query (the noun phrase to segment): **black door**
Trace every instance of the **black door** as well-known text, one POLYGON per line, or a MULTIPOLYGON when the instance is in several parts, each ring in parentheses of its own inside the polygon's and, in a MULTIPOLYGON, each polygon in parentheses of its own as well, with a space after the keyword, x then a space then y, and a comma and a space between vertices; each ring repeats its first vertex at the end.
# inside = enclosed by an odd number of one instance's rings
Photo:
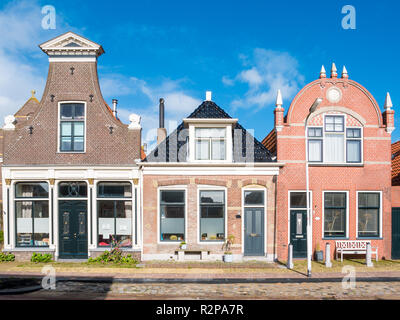
POLYGON ((306 210, 292 210, 290 213, 290 242, 293 246, 293 258, 306 258, 307 254, 307 236, 306 232, 307 222, 307 214, 306 210))
POLYGON ((244 227, 244 255, 249 256, 264 256, 264 208, 245 208, 244 227))
POLYGON ((400 259, 400 208, 392 208, 392 254, 392 259, 400 259))
POLYGON ((59 201, 59 250, 60 248, 59 256, 60 258, 79 259, 84 259, 88 257, 87 218, 87 206, 86 201, 59 201))

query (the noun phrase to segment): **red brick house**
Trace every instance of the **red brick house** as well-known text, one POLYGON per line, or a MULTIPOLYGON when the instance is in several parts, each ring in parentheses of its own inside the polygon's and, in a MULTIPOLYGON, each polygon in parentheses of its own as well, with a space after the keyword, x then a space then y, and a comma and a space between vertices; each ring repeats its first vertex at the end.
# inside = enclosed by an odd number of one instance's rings
POLYGON ((97 72, 97 59, 105 52, 101 46, 72 32, 68 32, 39 46, 49 57, 49 69, 47 81, 41 101, 33 97, 14 115, 6 116, 2 136, 2 177, 4 240, 4 250, 13 252, 17 258, 29 259, 32 252, 45 252, 53 254, 57 258, 85 258, 92 257, 110 247, 113 239, 121 243, 126 250, 140 257, 140 210, 139 206, 140 192, 138 167, 134 162, 141 157, 141 137, 140 116, 131 115, 131 125, 125 125, 117 117, 116 102, 113 110, 105 103, 100 90, 97 72))
POLYGON ((143 260, 156 259, 178 259, 180 242, 185 241, 187 246, 184 259, 195 257, 210 260, 220 260, 224 252, 223 246, 224 240, 234 236, 234 242, 232 246, 233 260, 258 259, 272 262, 275 258, 275 231, 276 225, 275 182, 281 165, 274 160, 269 151, 233 118, 211 100, 211 93, 207 93, 207 99, 180 124, 175 131, 165 138, 163 99, 160 100, 160 123, 158 145, 141 164, 143 182, 143 251, 142 256, 143 260))
POLYGON ((276 225, 277 239, 276 246, 278 259, 287 260, 288 244, 293 243, 293 257, 305 258, 307 252, 306 215, 307 201, 306 195, 307 185, 307 162, 309 179, 310 205, 312 216, 312 253, 318 245, 323 251, 327 242, 331 244, 331 256, 335 255, 335 240, 369 240, 372 246, 378 247, 379 258, 391 258, 391 133, 394 129, 394 115, 389 94, 386 100, 383 113, 372 95, 358 83, 349 79, 345 66, 340 79, 333 63, 330 79, 326 77, 325 68, 321 70, 320 77, 300 90, 291 103, 285 116, 279 92, 275 112, 275 127, 263 141, 264 145, 276 155, 277 161, 286 164, 280 171, 277 183, 277 216, 276 225))

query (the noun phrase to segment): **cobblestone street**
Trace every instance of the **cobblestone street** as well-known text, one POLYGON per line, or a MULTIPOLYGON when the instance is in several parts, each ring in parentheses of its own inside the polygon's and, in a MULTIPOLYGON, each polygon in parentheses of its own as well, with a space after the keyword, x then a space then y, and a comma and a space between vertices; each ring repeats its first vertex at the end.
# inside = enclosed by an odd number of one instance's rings
MULTIPOLYGON (((341 282, 330 282, 310 283, 306 282, 296 283, 241 283, 225 284, 183 283, 119 283, 91 283, 66 281, 57 283, 56 290, 42 290, 17 296, 20 298, 39 299, 127 299, 373 299, 400 299, 400 282, 395 281, 385 282, 356 282, 355 289, 343 289, 341 282)), ((1 297, 7 299, 6 295, 1 297)))

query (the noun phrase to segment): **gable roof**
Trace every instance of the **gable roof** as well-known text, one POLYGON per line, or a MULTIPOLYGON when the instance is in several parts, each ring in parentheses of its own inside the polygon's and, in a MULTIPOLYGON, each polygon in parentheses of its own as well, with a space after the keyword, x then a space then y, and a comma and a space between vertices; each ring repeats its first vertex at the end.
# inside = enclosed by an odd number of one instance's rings
POLYGON ((268 135, 262 140, 262 144, 274 155, 276 155, 277 151, 277 137, 275 129, 272 129, 268 135))
MULTIPOLYGON (((182 121, 179 126, 148 155, 144 161, 151 162, 187 162, 187 146, 188 130, 185 130, 184 122, 182 121), (179 159, 185 159, 180 161, 179 159)), ((252 162, 274 162, 272 155, 269 150, 265 147, 245 129, 239 124, 239 123, 234 123, 233 130, 232 138, 237 135, 241 136, 241 144, 234 141, 238 139, 233 139, 233 162, 250 162, 243 158, 252 159, 252 162), (253 154, 247 154, 246 144, 250 142, 254 142, 254 147, 253 154)), ((187 118, 208 119, 232 119, 226 112, 212 101, 204 101, 201 105, 192 112, 187 118)))
POLYGON ((25 103, 14 115, 17 121, 17 125, 23 124, 28 118, 34 114, 40 104, 38 100, 34 95, 35 91, 32 90, 32 97, 28 99, 25 103))
POLYGON ((97 57, 101 55, 105 52, 102 46, 92 41, 73 32, 70 31, 47 41, 39 45, 42 51, 51 56, 58 55, 93 55, 97 57))

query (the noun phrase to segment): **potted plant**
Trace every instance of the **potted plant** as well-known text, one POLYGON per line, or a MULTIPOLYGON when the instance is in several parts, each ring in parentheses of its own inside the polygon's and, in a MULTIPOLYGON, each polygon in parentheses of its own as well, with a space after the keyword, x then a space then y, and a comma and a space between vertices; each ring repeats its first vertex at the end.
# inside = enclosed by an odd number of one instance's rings
POLYGON ((320 246, 318 242, 316 244, 315 256, 315 260, 318 261, 323 261, 323 252, 324 251, 320 250, 320 246))
POLYGON ((230 251, 232 244, 233 246, 234 241, 234 237, 233 235, 229 235, 227 239, 226 237, 223 247, 224 251, 223 261, 226 262, 232 262, 233 260, 233 255, 231 251, 230 251))
POLYGON ((187 249, 187 245, 185 241, 182 241, 180 244, 180 249, 184 250, 187 249))

